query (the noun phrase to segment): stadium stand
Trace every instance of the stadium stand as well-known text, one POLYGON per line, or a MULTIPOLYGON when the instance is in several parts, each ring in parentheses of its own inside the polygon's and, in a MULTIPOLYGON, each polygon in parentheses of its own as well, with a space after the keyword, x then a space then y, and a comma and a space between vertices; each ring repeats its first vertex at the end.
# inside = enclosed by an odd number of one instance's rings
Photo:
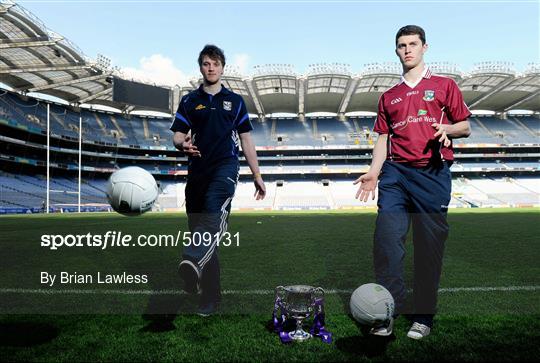
MULTIPOLYGON (((42 177, 37 177, 26 175, 9 174, 4 172, 0 177, 0 199, 5 202, 18 205, 25 208, 40 208, 46 197, 46 180, 42 177)), ((73 179, 61 177, 50 179, 50 186, 51 194, 50 198, 53 205, 77 205, 77 182, 73 179)), ((86 181, 81 184, 81 202, 87 204, 107 204, 104 190, 99 187, 104 188, 105 180, 100 180, 99 182, 95 181, 90 182, 86 181)))
POLYGON ((316 118, 311 120, 316 127, 317 133, 314 137, 319 140, 324 139, 324 142, 328 143, 328 144, 345 145, 349 144, 350 135, 354 133, 355 131, 349 120, 344 121, 340 121, 334 118, 316 118))
POLYGON ((470 184, 477 189, 481 191, 488 196, 488 199, 501 202, 498 204, 507 205, 512 207, 521 206, 532 206, 540 204, 540 199, 538 193, 535 193, 528 190, 515 183, 512 179, 496 179, 486 178, 484 179, 471 180, 470 184))
POLYGON ((496 138, 502 139, 505 143, 509 143, 528 142, 529 135, 528 132, 514 121, 510 119, 506 120, 497 119, 492 117, 483 117, 481 121, 490 131, 492 135, 496 138))
POLYGON ((313 133, 309 122, 301 122, 296 118, 280 118, 272 120, 272 139, 276 141, 278 145, 292 145, 301 146, 313 144, 313 133))
MULTIPOLYGON (((358 188, 352 184, 352 180, 302 181, 292 179, 287 181, 267 183, 267 197, 262 202, 253 199, 253 183, 239 182, 232 206, 234 210, 294 210, 372 208, 376 206, 376 201, 370 200, 365 204, 354 198, 358 188)), ((535 178, 519 177, 507 178, 458 178, 453 181, 451 207, 540 207, 540 182, 535 178)), ((41 177, 3 173, 0 177, 0 207, 18 206, 25 208, 41 208, 45 197, 45 180, 41 177)), ((75 178, 63 178, 51 179, 51 204, 55 207, 75 206, 77 202, 77 182, 75 178)), ((161 192, 155 207, 155 210, 170 211, 183 209, 185 200, 184 193, 185 183, 161 182, 161 192)), ((94 180, 85 179, 81 185, 81 200, 86 205, 106 206, 105 188, 106 180, 102 179, 94 180)))
POLYGON ((534 141, 532 142, 538 142, 538 137, 540 137, 540 120, 539 118, 531 117, 512 117, 512 121, 513 120, 518 124, 522 125, 523 128, 527 130, 528 133, 535 137, 534 141))
POLYGON ((261 201, 256 201, 253 196, 254 192, 254 188, 253 183, 249 182, 239 182, 235 194, 235 196, 232 202, 232 208, 238 210, 270 210, 274 209, 277 188, 275 182, 270 182, 266 183, 267 193, 266 198, 261 201))
MULTIPOLYGON (((327 145, 372 145, 377 136, 371 132, 374 122, 374 117, 353 118, 342 121, 327 116, 317 118, 309 118, 303 123, 297 118, 268 118, 264 123, 255 118, 252 122, 254 127, 253 136, 257 145, 272 146, 300 146, 317 147, 327 145)), ((169 131, 170 119, 131 117, 129 119, 121 115, 113 115, 102 112, 94 112, 83 110, 81 114, 83 119, 83 134, 85 139, 116 144, 153 146, 162 145, 169 146, 170 135, 169 131)), ((538 143, 540 135, 540 120, 532 117, 514 117, 507 119, 499 119, 491 117, 474 117, 470 119, 472 134, 466 143, 493 144, 538 143)), ((29 99, 25 101, 17 96, 9 93, 0 95, 0 105, 5 118, 25 126, 46 130, 46 108, 44 103, 29 99)), ((68 136, 74 138, 78 137, 79 114, 59 105, 52 104, 51 109, 51 128, 53 134, 68 136)))
POLYGON ((335 209, 361 208, 368 207, 376 207, 376 201, 371 200, 371 199, 364 203, 354 198, 358 189, 358 186, 353 185, 352 181, 332 181, 329 186, 333 204, 332 204, 335 209))
POLYGON ((278 185, 274 205, 274 209, 281 210, 306 209, 306 210, 315 209, 330 209, 332 204, 330 193, 328 187, 323 186, 322 183, 298 181, 286 181, 280 188, 278 185))
MULTIPOLYGON (((171 144, 170 122, 181 96, 196 88, 197 84, 169 90, 173 105, 167 112, 171 117, 155 117, 139 106, 116 102, 113 96, 113 81, 122 77, 103 59, 93 62, 65 37, 50 39, 51 32, 28 11, 18 4, 3 7, 5 27, 21 30, 5 33, 11 51, 3 53, 0 96, 0 213, 23 213, 43 211, 43 201, 46 197, 46 145, 47 110, 50 109, 50 200, 53 211, 74 211, 78 201, 78 170, 82 172, 81 201, 85 211, 108 210, 105 194, 107 178, 113 171, 126 166, 137 165, 153 173, 162 188, 155 209, 168 211, 185 208, 185 177, 187 173, 187 158, 171 144), (40 57, 28 57, 28 48, 36 46, 43 52, 40 57), (79 130, 82 134, 81 166, 78 157, 79 130), (58 102, 46 100, 50 95, 62 100, 58 102), (103 105, 118 112, 100 110, 103 105), (54 55, 61 49, 65 57, 54 55)), ((224 73, 223 82, 232 90, 243 95, 254 129, 252 133, 268 190, 267 199, 255 202, 250 174, 245 160, 241 160, 241 176, 232 208, 273 210, 296 209, 330 209, 375 207, 375 202, 362 203, 354 199, 358 187, 351 183, 357 176, 368 170, 373 146, 378 137, 372 130, 380 94, 399 81, 399 65, 370 63, 357 73, 329 64, 311 69, 307 81, 290 66, 273 65, 258 66, 253 78, 224 73), (319 87, 335 78, 339 74, 344 88, 319 87), (279 117, 281 111, 297 116, 279 117), (318 78, 312 87, 309 77, 318 78)), ((454 79, 463 92, 465 102, 476 110, 492 110, 493 115, 476 112, 470 119, 472 132, 471 137, 455 141, 456 160, 452 168, 454 176, 451 207, 539 206, 540 184, 537 174, 540 169, 540 104, 538 100, 540 64, 532 63, 520 73, 506 62, 481 62, 470 73, 463 73, 454 65, 436 63, 432 69, 454 79)))
POLYGON ((251 122, 253 127, 252 136, 255 144, 260 145, 275 146, 276 144, 275 140, 272 140, 271 135, 271 130, 272 122, 267 120, 263 121, 259 119, 252 119, 251 122))
POLYGON ((143 118, 139 120, 145 121, 146 125, 147 123, 149 139, 153 141, 154 143, 159 145, 163 144, 168 145, 171 141, 171 134, 169 130, 170 124, 170 120, 150 119, 145 119, 143 118), (157 140, 153 140, 156 136, 157 140))

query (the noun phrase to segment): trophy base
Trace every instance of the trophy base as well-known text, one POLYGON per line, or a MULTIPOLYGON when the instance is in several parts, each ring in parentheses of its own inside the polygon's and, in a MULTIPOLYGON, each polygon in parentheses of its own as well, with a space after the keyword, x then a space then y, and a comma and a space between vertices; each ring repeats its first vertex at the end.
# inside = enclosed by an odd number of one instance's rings
POLYGON ((309 339, 313 337, 312 336, 311 334, 304 331, 304 330, 301 330, 297 331, 289 332, 288 334, 290 338, 291 339, 295 341, 304 341, 309 339))

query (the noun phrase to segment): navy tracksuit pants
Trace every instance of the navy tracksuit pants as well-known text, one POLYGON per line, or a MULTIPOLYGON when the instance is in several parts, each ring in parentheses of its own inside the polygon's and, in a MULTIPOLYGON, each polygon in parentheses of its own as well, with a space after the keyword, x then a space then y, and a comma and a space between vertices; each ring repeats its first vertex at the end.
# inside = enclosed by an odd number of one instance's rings
POLYGON ((217 251, 222 236, 227 230, 228 219, 231 207, 231 203, 237 186, 239 174, 239 163, 237 159, 231 158, 214 167, 198 173, 189 173, 185 191, 186 203, 186 209, 192 241, 189 245, 184 247, 183 254, 183 259, 188 259, 197 264, 201 271, 201 288, 202 292, 201 303, 219 302, 221 297, 220 274, 220 269, 217 251))
POLYGON ((432 327, 433 316, 436 312, 437 296, 441 272, 445 242, 448 236, 447 211, 451 196, 451 175, 447 161, 433 166, 417 167, 386 160, 381 171, 379 182, 378 213, 374 238, 374 265, 376 281, 389 290, 395 300, 396 314, 407 313, 416 321, 432 327), (403 265, 405 254, 404 244, 411 222, 413 231, 414 259, 413 310, 408 312, 405 307, 406 289, 403 274, 403 265))

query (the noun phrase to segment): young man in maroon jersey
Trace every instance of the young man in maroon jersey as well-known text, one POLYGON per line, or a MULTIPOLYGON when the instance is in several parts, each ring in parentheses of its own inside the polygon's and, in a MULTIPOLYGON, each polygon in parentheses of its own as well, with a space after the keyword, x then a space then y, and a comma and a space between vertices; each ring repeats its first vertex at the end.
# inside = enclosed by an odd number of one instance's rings
MULTIPOLYGON (((396 51, 403 68, 403 74, 399 83, 383 93, 379 100, 377 117, 374 127, 379 136, 373 151, 373 158, 369 171, 354 182, 360 184, 356 197, 365 202, 370 196, 374 199, 378 180, 378 213, 374 236, 374 267, 377 282, 389 290, 395 301, 396 315, 407 312, 404 308, 406 290, 403 276, 404 246, 410 223, 412 222, 414 249, 414 277, 413 310, 409 316, 412 322, 408 337, 415 339, 421 339, 429 334, 433 324, 445 242, 448 236, 447 211, 451 196, 451 175, 449 169, 453 160, 452 139, 470 136, 470 127, 467 119, 471 114, 456 83, 450 78, 435 75, 425 66, 423 57, 428 48, 423 28, 408 24, 396 33, 396 51)), ((385 336, 392 335, 393 323, 393 319, 386 324, 372 329, 371 334, 385 336)))

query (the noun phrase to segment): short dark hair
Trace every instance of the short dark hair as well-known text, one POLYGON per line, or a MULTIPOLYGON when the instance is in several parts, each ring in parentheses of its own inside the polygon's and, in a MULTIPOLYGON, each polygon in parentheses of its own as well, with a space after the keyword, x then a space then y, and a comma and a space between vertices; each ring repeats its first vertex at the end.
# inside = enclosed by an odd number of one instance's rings
POLYGON ((401 27, 398 31, 395 40, 396 41, 396 45, 397 47, 398 40, 401 36, 410 35, 418 35, 423 45, 426 43, 425 31, 419 26, 415 25, 408 25, 401 27))
POLYGON ((204 56, 208 56, 210 59, 215 60, 219 60, 224 67, 225 65, 225 56, 223 50, 216 46, 211 44, 207 44, 202 50, 199 55, 198 60, 199 67, 203 65, 202 64, 204 56))

